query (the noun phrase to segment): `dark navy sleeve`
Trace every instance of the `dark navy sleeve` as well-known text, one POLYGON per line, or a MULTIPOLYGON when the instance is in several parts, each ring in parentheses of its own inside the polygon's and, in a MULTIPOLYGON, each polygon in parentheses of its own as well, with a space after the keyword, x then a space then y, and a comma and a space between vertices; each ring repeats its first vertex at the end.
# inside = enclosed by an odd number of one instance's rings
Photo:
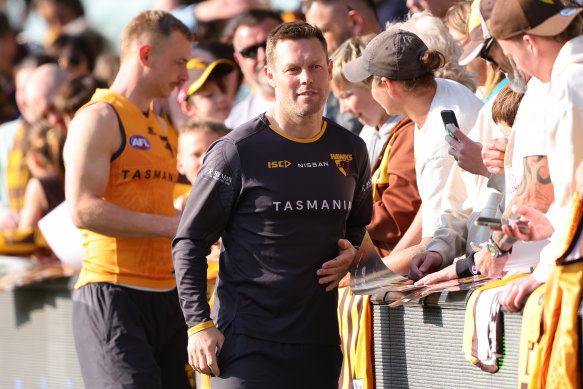
POLYGON ((210 252, 211 245, 218 241, 226 227, 230 214, 238 200, 241 189, 241 172, 239 158, 236 147, 230 140, 221 139, 209 148, 202 167, 193 186, 187 202, 172 245, 172 252, 180 302, 186 323, 190 328, 210 320, 210 309, 206 300, 207 278, 207 262, 206 257, 210 252))
POLYGON ((364 142, 359 139, 359 148, 357 156, 358 162, 358 181, 355 190, 352 207, 347 222, 346 239, 350 241, 353 246, 358 246, 360 245, 366 231, 366 227, 370 222, 372 218, 373 199, 372 194, 371 172, 366 149, 364 142))

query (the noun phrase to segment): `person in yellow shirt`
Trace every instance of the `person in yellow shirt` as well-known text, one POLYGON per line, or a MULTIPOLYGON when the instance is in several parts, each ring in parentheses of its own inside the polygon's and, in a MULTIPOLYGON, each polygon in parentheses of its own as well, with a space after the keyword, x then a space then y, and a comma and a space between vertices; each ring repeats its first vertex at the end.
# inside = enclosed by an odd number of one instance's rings
POLYGON ((150 10, 137 14, 122 31, 120 70, 110 89, 98 89, 90 102, 80 110, 70 125, 64 152, 66 168, 65 191, 70 214, 75 225, 82 230, 86 254, 73 297, 73 331, 82 374, 87 388, 188 388, 186 344, 186 326, 179 306, 170 248, 179 220, 173 205, 173 189, 178 176, 176 168, 176 147, 168 125, 152 111, 153 98, 167 98, 174 88, 181 86, 188 78, 186 65, 190 58, 192 34, 186 26, 166 12, 150 10))

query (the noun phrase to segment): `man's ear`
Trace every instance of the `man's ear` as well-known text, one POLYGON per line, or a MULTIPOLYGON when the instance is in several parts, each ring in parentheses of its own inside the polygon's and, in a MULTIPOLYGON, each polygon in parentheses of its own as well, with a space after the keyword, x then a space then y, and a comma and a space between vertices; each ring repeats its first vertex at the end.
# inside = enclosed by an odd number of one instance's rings
POLYGON ((528 34, 526 34, 522 36, 523 46, 524 44, 527 49, 533 56, 538 57, 539 53, 540 44, 539 37, 528 34))
POLYGON ((234 58, 236 63, 240 65, 241 61, 242 61, 242 57, 240 53, 236 51, 233 52, 233 56, 234 58))
POLYGON ((274 79, 274 75, 267 65, 264 68, 264 72, 268 80, 270 86, 271 86, 274 88, 276 88, 276 84, 274 79))
POLYGON ((180 106, 184 114, 188 116, 188 117, 193 116, 194 112, 193 111, 195 110, 193 106, 188 102, 188 99, 184 99, 186 100, 182 102, 181 101, 180 106))
POLYGON ((177 161, 177 169, 180 174, 185 175, 186 175, 186 171, 185 171, 183 163, 181 158, 178 158, 177 161))
POLYGON ((381 81, 385 88, 387 92, 391 97, 393 92, 394 94, 394 86, 393 82, 389 79, 385 77, 383 77, 382 76, 381 81))
POLYGON ((151 58, 152 50, 151 46, 149 45, 141 45, 138 50, 139 50, 139 60, 141 65, 144 66, 148 66, 151 58))
POLYGON ((350 10, 347 15, 348 20, 348 24, 351 29, 353 37, 354 36, 358 36, 362 35, 362 32, 364 28, 364 20, 361 14, 359 13, 355 10, 350 10))
POLYGON ((332 80, 333 63, 333 61, 329 59, 328 62, 329 60, 328 69, 329 79, 332 80))

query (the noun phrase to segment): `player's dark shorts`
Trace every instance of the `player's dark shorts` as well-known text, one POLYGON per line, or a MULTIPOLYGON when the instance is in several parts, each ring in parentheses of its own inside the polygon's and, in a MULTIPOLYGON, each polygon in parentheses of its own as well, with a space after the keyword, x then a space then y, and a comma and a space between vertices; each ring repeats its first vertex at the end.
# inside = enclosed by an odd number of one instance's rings
POLYGON ((224 344, 218 355, 218 363, 220 371, 220 377, 211 377, 211 389, 233 389, 237 388, 256 389, 276 388, 281 389, 313 388, 318 389, 337 389, 342 361, 342 354, 340 346, 279 343, 255 338, 240 334, 231 334, 227 329, 224 344))
POLYGON ((188 363, 186 348, 187 342, 186 326, 178 301, 177 291, 159 292, 142 291, 107 283, 91 283, 73 292, 73 330, 77 352, 83 378, 87 388, 149 388, 190 388, 185 368, 188 363))

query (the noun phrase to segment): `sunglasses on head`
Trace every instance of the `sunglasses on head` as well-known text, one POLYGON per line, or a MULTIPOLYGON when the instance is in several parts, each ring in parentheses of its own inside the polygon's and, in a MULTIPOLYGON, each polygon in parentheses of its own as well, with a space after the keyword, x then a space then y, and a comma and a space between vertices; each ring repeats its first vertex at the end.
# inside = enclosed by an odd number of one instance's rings
POLYGON ((259 48, 263 48, 265 51, 266 45, 266 41, 264 41, 259 43, 245 48, 238 51, 239 55, 240 54, 245 58, 254 59, 257 57, 257 53, 259 49, 259 48))
POLYGON ((491 48, 495 39, 491 38, 490 39, 483 49, 481 51, 479 55, 481 58, 495 65, 497 65, 496 63, 489 54, 491 48))

